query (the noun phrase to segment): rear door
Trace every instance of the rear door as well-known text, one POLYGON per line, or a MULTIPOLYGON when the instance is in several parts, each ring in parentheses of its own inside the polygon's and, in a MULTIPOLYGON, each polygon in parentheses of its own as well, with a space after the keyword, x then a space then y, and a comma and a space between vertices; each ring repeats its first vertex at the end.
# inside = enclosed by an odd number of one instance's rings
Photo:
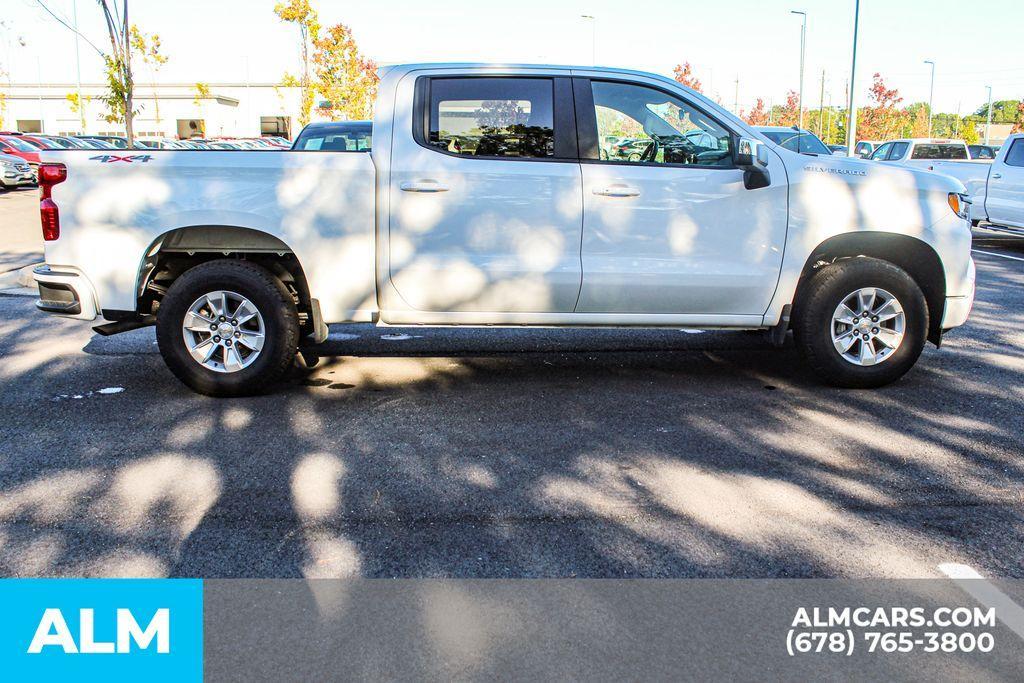
POLYGON ((997 224, 1024 228, 1024 138, 1017 138, 1012 142, 1004 160, 995 162, 990 172, 985 206, 990 221, 997 224))
POLYGON ((695 315, 707 320, 719 316, 762 316, 778 282, 786 231, 788 210, 786 174, 780 160, 772 153, 770 171, 773 185, 756 190, 745 189, 743 171, 733 165, 734 135, 727 126, 693 102, 655 82, 578 78, 574 80, 583 178, 584 234, 582 251, 583 283, 577 313, 695 315), (640 158, 618 156, 600 146, 603 140, 623 135, 648 141, 640 158))
POLYGON ((390 181, 389 276, 400 300, 388 301, 388 309, 461 314, 461 322, 493 322, 508 313, 572 313, 581 285, 580 247, 582 236, 581 172, 577 153, 570 78, 556 76, 461 74, 417 77, 412 135, 396 129, 392 152, 390 181))

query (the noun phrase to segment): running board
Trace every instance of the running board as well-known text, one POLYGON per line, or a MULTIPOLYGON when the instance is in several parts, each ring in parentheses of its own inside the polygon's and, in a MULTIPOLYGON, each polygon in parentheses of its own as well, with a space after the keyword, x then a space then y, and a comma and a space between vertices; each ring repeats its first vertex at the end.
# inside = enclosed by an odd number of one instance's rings
POLYGON ((103 336, 110 336, 133 330, 155 325, 157 320, 155 315, 143 315, 139 316, 92 327, 93 331, 103 336))

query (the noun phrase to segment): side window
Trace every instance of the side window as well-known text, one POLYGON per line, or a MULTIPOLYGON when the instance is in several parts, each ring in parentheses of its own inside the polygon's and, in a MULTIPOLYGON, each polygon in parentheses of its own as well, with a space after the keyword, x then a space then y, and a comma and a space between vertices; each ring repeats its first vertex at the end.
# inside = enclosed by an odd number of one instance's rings
POLYGON ((899 160, 904 156, 910 143, 902 142, 896 142, 892 144, 891 151, 887 158, 889 160, 899 160))
POLYGON ((535 158, 553 157, 555 153, 554 137, 553 80, 538 78, 437 78, 430 81, 429 127, 427 143, 451 153, 469 156, 535 158))
POLYGON ((662 164, 677 164, 722 167, 732 167, 731 134, 722 126, 682 100, 656 89, 633 84, 593 81, 592 87, 601 160, 662 164))
POLYGON ((1005 163, 1010 166, 1019 167, 1024 167, 1024 138, 1020 138, 1014 141, 1006 156, 1005 163))
POLYGON ((869 160, 885 160, 888 153, 892 146, 892 143, 885 143, 879 147, 870 155, 869 160))

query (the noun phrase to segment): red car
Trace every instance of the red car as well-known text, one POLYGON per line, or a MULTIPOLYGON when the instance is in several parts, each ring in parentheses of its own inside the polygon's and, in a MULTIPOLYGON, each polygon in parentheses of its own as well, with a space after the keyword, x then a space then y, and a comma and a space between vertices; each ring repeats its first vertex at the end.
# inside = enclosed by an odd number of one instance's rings
POLYGON ((12 155, 20 158, 26 161, 37 175, 40 162, 39 152, 40 148, 24 140, 19 136, 0 134, 0 153, 12 155))

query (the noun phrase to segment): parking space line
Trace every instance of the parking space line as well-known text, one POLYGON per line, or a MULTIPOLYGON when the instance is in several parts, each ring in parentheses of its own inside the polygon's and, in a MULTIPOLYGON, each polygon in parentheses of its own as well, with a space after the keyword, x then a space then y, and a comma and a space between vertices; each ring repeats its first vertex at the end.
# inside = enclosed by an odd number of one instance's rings
POLYGON ((1024 261, 1024 258, 1002 254, 975 249, 972 249, 972 252, 1014 260, 1019 261, 1024 261))
POLYGON ((996 617, 1024 641, 1024 609, 983 577, 980 573, 968 565, 953 563, 938 564, 938 569, 978 602, 987 607, 995 609, 996 617))

